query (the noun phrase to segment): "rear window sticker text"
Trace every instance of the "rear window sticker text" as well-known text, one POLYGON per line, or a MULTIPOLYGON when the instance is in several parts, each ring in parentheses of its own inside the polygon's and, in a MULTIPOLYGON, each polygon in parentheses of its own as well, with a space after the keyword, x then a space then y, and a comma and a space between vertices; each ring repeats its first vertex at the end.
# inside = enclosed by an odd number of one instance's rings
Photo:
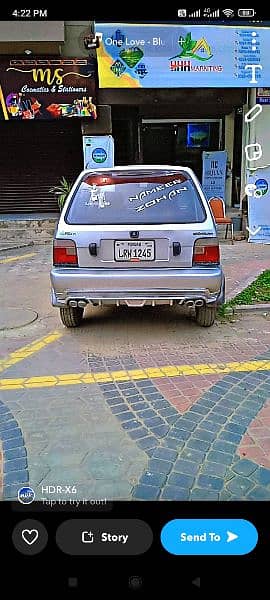
POLYGON ((182 181, 183 180, 179 179, 171 182, 168 182, 164 184, 160 184, 153 188, 152 189, 143 191, 138 194, 129 197, 129 201, 132 202, 135 200, 141 200, 153 193, 155 193, 163 190, 169 187, 171 187, 180 183, 181 185, 182 181))
POLYGON ((189 189, 185 187, 175 190, 171 190, 168 195, 164 194, 162 197, 156 198, 137 207, 135 208, 136 212, 140 212, 146 208, 153 206, 160 203, 163 200, 170 200, 172 199, 179 194, 180 194, 184 191, 186 191, 189 189))

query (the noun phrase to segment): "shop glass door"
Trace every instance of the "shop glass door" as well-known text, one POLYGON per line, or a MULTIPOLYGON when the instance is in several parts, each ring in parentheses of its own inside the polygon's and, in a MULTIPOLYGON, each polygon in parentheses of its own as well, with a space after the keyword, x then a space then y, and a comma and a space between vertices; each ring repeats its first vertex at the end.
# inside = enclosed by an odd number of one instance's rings
POLYGON ((201 182, 202 176, 202 154, 204 150, 213 151, 222 149, 222 142, 221 137, 222 129, 220 120, 198 120, 166 122, 149 122, 145 120, 142 125, 141 134, 143 164, 167 164, 190 167, 196 174, 201 182))

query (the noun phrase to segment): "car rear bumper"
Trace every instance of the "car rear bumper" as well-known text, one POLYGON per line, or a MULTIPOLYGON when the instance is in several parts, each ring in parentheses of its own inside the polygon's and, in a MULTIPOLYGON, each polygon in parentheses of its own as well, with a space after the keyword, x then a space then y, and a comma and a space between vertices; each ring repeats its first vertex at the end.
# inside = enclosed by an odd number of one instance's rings
POLYGON ((50 273, 52 290, 51 298, 53 306, 62 307, 79 303, 108 304, 127 304, 131 306, 142 306, 146 304, 169 304, 176 303, 183 304, 194 301, 201 300, 203 304, 221 304, 224 300, 224 276, 220 266, 211 267, 184 269, 120 269, 116 270, 108 269, 62 268, 54 267, 50 273))

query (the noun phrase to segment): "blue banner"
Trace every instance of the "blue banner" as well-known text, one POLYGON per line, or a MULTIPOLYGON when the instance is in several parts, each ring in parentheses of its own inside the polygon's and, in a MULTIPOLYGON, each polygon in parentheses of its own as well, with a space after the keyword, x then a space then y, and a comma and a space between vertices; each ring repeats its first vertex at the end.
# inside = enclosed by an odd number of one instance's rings
POLYGON ((248 205, 248 216, 249 238, 249 242, 258 243, 270 244, 270 168, 268 167, 262 169, 258 169, 249 176, 248 181, 249 186, 248 205))
POLYGON ((114 141, 112 136, 108 135, 106 136, 83 136, 84 168, 94 169, 101 168, 108 168, 114 166, 114 141))
POLYGON ((213 151, 211 152, 203 152, 203 170, 202 187, 205 194, 208 200, 214 197, 220 198, 225 201, 226 174, 227 156, 227 151, 213 151))
POLYGON ((100 45, 97 51, 99 80, 99 87, 104 88, 144 88, 219 87, 248 87, 269 86, 270 78, 269 46, 270 28, 213 26, 167 25, 150 25, 112 24, 96 23, 96 33, 100 39, 100 45))

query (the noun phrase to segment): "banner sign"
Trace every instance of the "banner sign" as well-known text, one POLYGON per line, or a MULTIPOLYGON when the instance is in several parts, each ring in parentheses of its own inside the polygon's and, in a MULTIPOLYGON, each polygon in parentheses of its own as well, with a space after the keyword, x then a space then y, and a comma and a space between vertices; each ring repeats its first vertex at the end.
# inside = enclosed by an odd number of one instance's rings
POLYGON ((256 98, 257 104, 270 104, 270 88, 258 88, 257 90, 257 94, 256 98))
POLYGON ((248 216, 249 238, 249 242, 258 243, 270 244, 270 167, 265 167, 267 168, 257 170, 248 176, 248 183, 255 185, 257 190, 259 190, 260 194, 259 196, 252 195, 248 196, 248 216))
POLYGON ((16 59, 0 58, 0 119, 11 120, 54 119, 76 117, 86 117, 92 119, 97 119, 96 102, 96 66, 95 59, 49 57, 51 58, 25 59, 16 59))
POLYGON ((269 85, 270 78, 269 45, 270 28, 191 25, 154 25, 114 24, 96 23, 96 34, 100 39, 100 46, 97 50, 99 81, 100 88, 136 88, 227 87, 238 87, 242 88, 269 85))
POLYGON ((94 169, 101 168, 108 168, 114 166, 114 141, 111 135, 105 136, 83 136, 83 144, 84 164, 84 168, 94 169))
POLYGON ((203 152, 203 170, 202 187, 205 194, 208 200, 211 198, 216 197, 220 198, 225 202, 226 175, 227 155, 227 151, 213 151, 211 152, 203 152))

